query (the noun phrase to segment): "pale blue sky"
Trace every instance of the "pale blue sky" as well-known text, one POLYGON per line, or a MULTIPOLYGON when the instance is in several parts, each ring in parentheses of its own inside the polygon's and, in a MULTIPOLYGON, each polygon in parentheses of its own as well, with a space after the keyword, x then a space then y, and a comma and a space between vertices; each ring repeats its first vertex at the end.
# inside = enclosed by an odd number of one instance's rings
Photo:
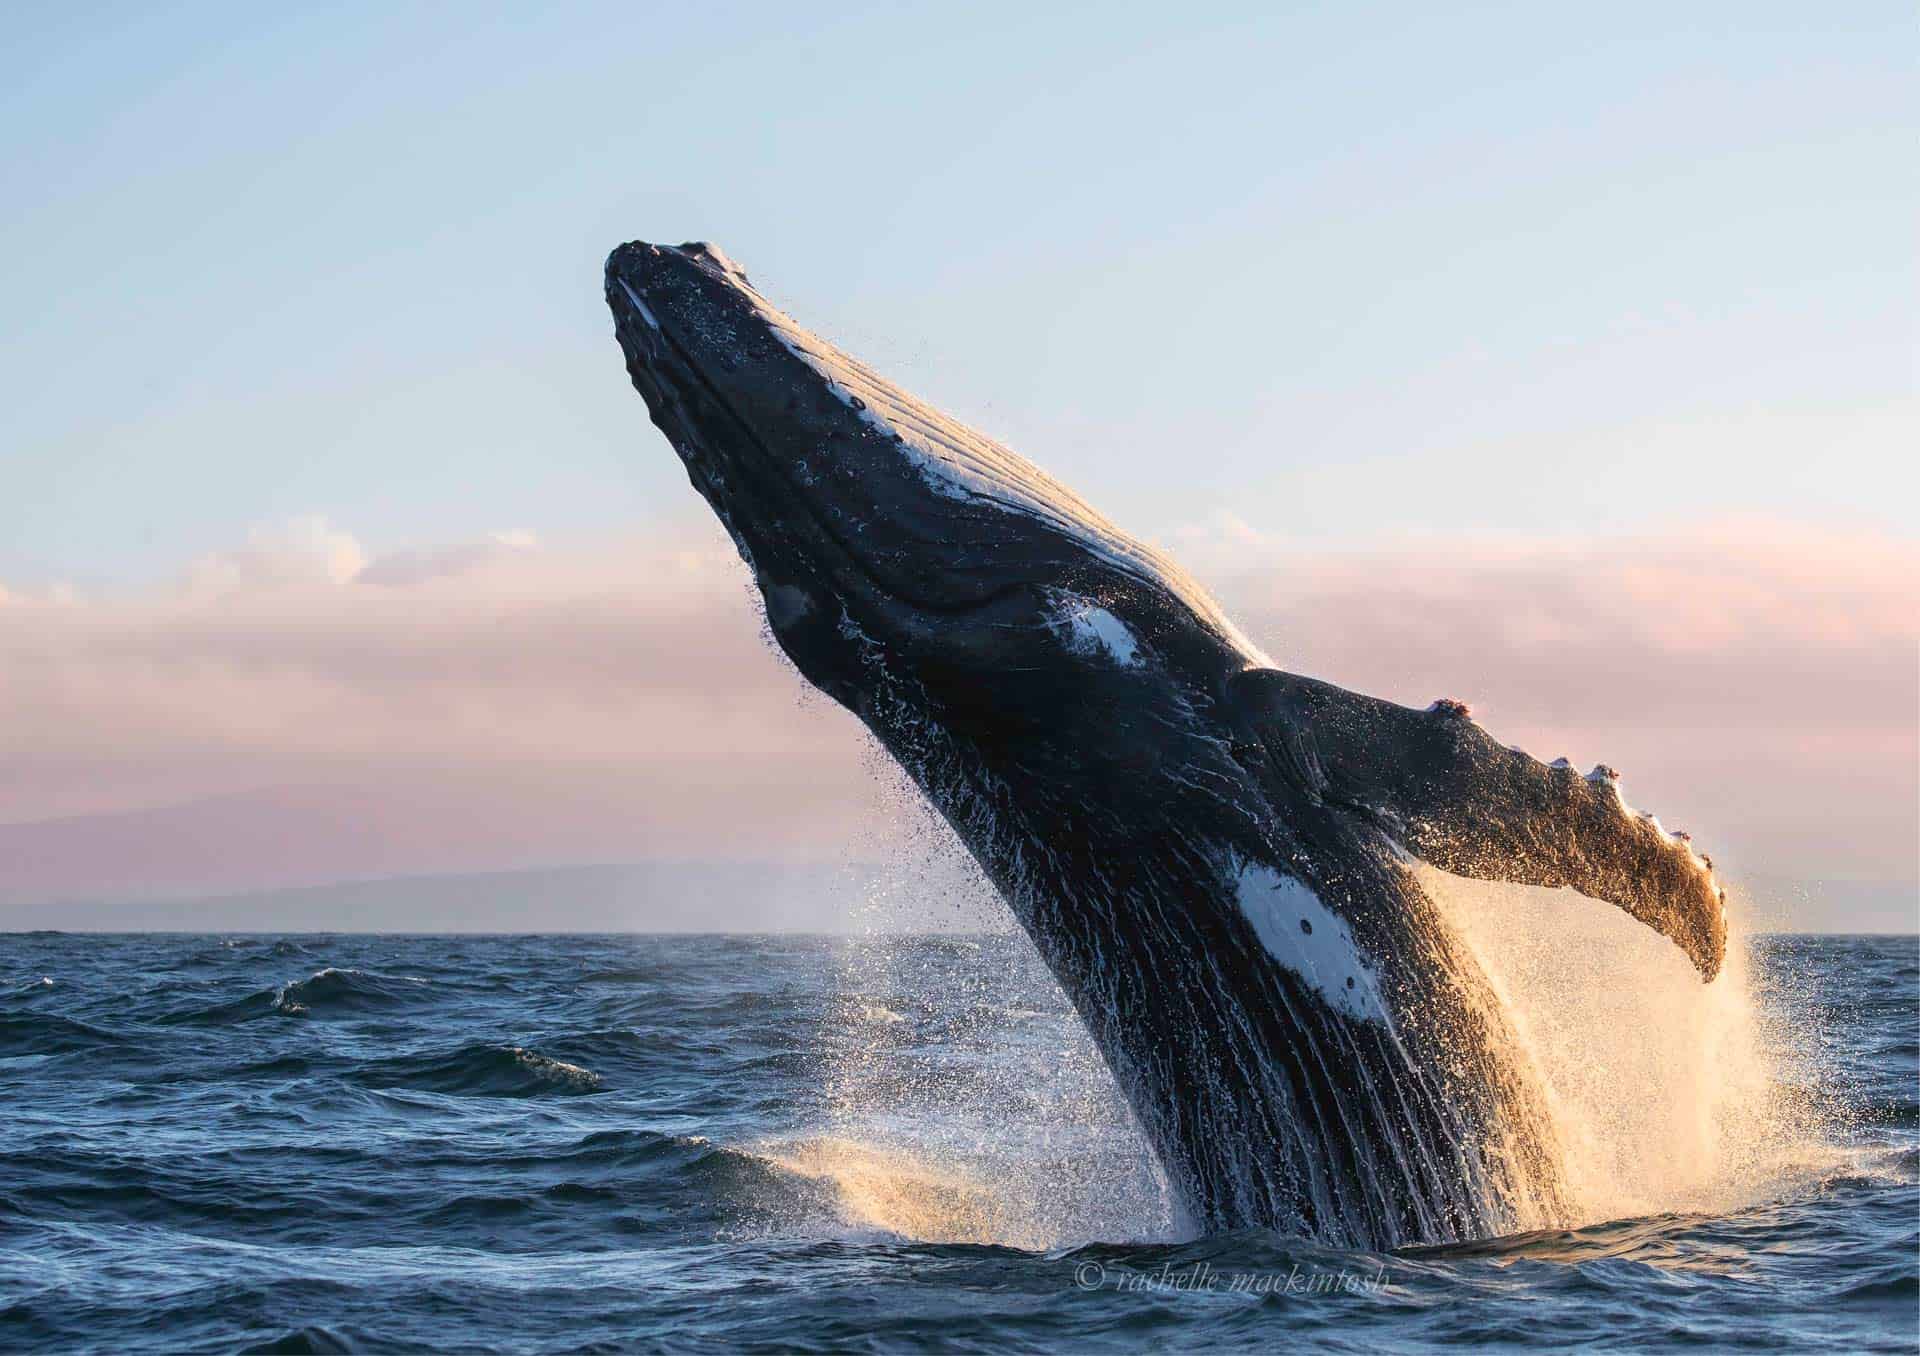
POLYGON ((625 382, 598 289, 603 255, 623 238, 718 240, 800 318, 1034 456, 1127 524, 1155 536, 1226 509, 1281 537, 1602 532, 1742 513, 1915 530, 1916 46, 1912 5, 1793 4, 1230 7, 934 7, 835 16, 807 6, 333 7, 290 18, 274 6, 12 10, 0 67, 0 343, 0 584, 142 580, 273 519, 320 512, 379 549, 522 527, 550 537, 698 518, 701 510, 625 382))

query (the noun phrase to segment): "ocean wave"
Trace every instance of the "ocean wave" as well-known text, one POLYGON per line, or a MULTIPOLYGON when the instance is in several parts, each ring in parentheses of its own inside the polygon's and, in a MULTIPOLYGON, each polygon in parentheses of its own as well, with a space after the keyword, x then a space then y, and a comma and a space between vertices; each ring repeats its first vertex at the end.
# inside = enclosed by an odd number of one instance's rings
POLYGON ((169 1009, 152 1018, 157 1023, 170 1026, 225 1026, 269 1017, 305 1015, 305 1009, 289 1010, 282 1006, 282 989, 265 989, 250 993, 242 997, 221 1002, 192 1004, 169 1009))
POLYGON ((217 943, 202 948, 182 959, 184 965, 213 966, 232 966, 255 963, 263 959, 301 959, 313 957, 316 953, 301 943, 289 939, 258 936, 241 936, 220 939, 217 943))
POLYGON ((52 1014, 0 1015, 0 1049, 11 1055, 51 1055, 118 1045, 122 1038, 111 1032, 83 1021, 52 1014))
POLYGON ((262 988, 238 998, 217 1002, 191 1004, 165 1012, 155 1019, 163 1024, 223 1026, 271 1017, 304 1017, 318 1013, 351 1013, 390 1009, 418 1001, 430 991, 428 981, 414 976, 391 976, 368 971, 327 967, 305 979, 274 988, 262 988))
POLYGON ((689 1167, 714 1152, 712 1142, 707 1136, 674 1134, 651 1130, 600 1130, 585 1135, 547 1159, 576 1169, 582 1167, 635 1169, 665 1163, 677 1169, 689 1167))
POLYGON ((579 977, 581 983, 629 984, 658 982, 666 976, 666 972, 660 967, 623 967, 588 971, 579 977))
POLYGON ((308 1010, 354 1010, 391 1007, 419 1000, 426 993, 429 981, 415 976, 391 976, 363 970, 328 967, 303 980, 287 985, 280 993, 280 1005, 289 1012, 302 1007, 308 1010))
POLYGON ((370 1345, 364 1337, 357 1337, 349 1330, 338 1330, 318 1324, 291 1330, 273 1339, 242 1348, 242 1352, 249 1356, 326 1356, 333 1353, 347 1353, 366 1349, 370 1345))
POLYGON ((600 1075, 588 1069, 517 1045, 474 1043, 448 1052, 409 1055, 379 1061, 355 1071, 350 1077, 364 1085, 379 1088, 399 1088, 470 1096, 525 1097, 545 1095, 574 1095, 597 1092, 603 1087, 600 1075))
POLYGON ((1905 1317, 1912 1313, 1915 1300, 1920 1298, 1920 1278, 1912 1270, 1911 1254, 1897 1256, 1864 1277, 1852 1279, 1834 1290, 1830 1299, 1836 1303, 1877 1307, 1886 1306, 1905 1317))
POLYGON ((509 1152, 464 1144, 440 1145, 414 1161, 423 1168, 509 1174, 517 1181, 562 1184, 589 1179, 600 1182, 613 1173, 626 1182, 648 1182, 650 1191, 659 1181, 676 1182, 700 1193, 700 1200, 711 1201, 713 1193, 707 1188, 714 1146, 707 1137, 644 1129, 597 1130, 577 1138, 517 1145, 509 1152))

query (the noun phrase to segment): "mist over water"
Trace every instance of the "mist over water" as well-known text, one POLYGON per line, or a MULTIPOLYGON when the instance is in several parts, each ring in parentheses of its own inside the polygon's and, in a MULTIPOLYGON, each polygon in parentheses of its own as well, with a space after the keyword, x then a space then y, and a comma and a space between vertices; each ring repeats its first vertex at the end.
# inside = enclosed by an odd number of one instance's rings
MULTIPOLYGON (((862 937, 845 951, 836 978, 842 989, 833 1024, 819 1036, 829 1062, 832 1115, 817 1137, 768 1149, 781 1166, 833 1185, 841 1224, 935 1242, 991 1243, 1031 1249, 1190 1237, 1166 1180, 1096 1049, 1033 949, 961 850, 930 830, 924 855, 880 876, 853 910, 862 937), (935 925, 996 933, 992 948, 962 935, 940 943, 937 961, 914 931, 935 925)), ((1821 1028, 1794 973, 1777 974, 1765 1004, 1738 893, 1730 894, 1730 946, 1722 973, 1706 984, 1681 950, 1622 911, 1571 892, 1465 879, 1422 865, 1416 870, 1493 991, 1514 1061, 1538 1093, 1557 1174, 1559 1212, 1525 1204, 1514 1231, 1561 1229, 1664 1214, 1726 1213, 1806 1185, 1858 1158, 1843 1071, 1822 1055, 1821 1028)))
POLYGON ((1751 946, 1737 898, 1731 898, 1728 955, 1720 975, 1706 984, 1680 949, 1618 909, 1571 892, 1464 879, 1421 866, 1421 882, 1462 937, 1497 998, 1515 1057, 1540 1093, 1572 1217, 1521 1220, 1524 1228, 1567 1227, 1662 1213, 1724 1212, 1750 1204, 1836 1164, 1845 1155, 1837 1140, 1845 1119, 1831 1065, 1822 1066, 1816 1030, 1760 1002, 1751 946))
POLYGON ((873 879, 849 910, 856 935, 840 949, 834 973, 837 994, 817 1038, 824 1062, 827 1114, 817 1134, 764 1148, 781 1167, 832 1185, 834 1209, 830 1218, 793 1222, 816 1229, 872 1231, 939 1243, 993 1244, 1038 1251, 1102 1240, 1143 1241, 1182 1237, 1172 1192, 1102 1058, 1034 948, 963 849, 940 824, 929 821, 917 839, 923 850, 873 879))

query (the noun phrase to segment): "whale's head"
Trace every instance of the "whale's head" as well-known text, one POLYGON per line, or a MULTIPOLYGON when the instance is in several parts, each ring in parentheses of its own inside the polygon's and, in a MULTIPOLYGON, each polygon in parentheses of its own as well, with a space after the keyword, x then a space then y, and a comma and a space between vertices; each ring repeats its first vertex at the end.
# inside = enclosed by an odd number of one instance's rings
POLYGON ((1043 705, 1053 720, 1058 689, 1069 684, 1087 703, 1145 683, 1210 682, 1259 658, 1213 603, 1170 561, 1122 532, 1024 459, 880 378, 773 306, 722 251, 701 242, 672 247, 635 242, 617 248, 606 263, 606 293, 631 377, 698 488, 728 530, 759 584, 771 633, 807 679, 860 713, 874 692, 872 668, 883 657, 912 679, 932 714, 954 727, 980 716, 998 737, 1034 733, 1043 705))

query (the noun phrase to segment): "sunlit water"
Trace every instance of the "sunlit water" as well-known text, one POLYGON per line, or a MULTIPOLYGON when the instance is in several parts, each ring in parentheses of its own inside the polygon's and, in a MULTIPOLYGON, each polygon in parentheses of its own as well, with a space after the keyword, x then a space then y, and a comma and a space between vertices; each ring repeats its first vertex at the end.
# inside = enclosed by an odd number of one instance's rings
POLYGON ((203 1350, 465 1349, 1187 1349, 1295 1342, 1359 1352, 1454 1343, 1915 1350, 1920 1207, 1920 962, 1914 938, 1764 938, 1709 989, 1669 945, 1594 905, 1471 887, 1446 902, 1498 992, 1546 1102, 1582 1223, 1469 1246, 1354 1255, 1260 1233, 1189 1239, 1101 1064, 1024 939, 1008 934, 904 938, 0 936, 0 1347, 203 1350))

